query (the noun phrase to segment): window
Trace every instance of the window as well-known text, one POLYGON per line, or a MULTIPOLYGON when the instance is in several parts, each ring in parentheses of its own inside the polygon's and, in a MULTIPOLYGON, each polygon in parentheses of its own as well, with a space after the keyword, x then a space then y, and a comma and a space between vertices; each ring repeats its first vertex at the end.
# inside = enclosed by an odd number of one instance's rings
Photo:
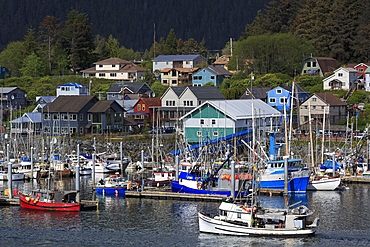
POLYGON ((59 120, 59 114, 58 113, 54 113, 53 116, 53 120, 59 120))
POLYGON ((276 103, 276 98, 270 98, 269 101, 271 103, 276 103))
POLYGON ((186 106, 187 101, 183 101, 183 105, 186 106))
POLYGON ((64 114, 66 113, 62 114, 61 115, 61 120, 68 120, 68 114, 64 114))
POLYGON ((363 72, 363 68, 361 68, 360 67, 359 72, 363 72))
POLYGON ((172 80, 172 84, 177 84, 177 80, 172 80))
POLYGON ((190 63, 190 61, 185 61, 187 62, 185 63, 189 65, 190 63))
POLYGON ((175 106, 175 101, 172 101, 172 105, 175 106))
POLYGON ((44 127, 44 133, 50 133, 50 127, 44 127))
POLYGON ((142 107, 142 111, 145 111, 145 105, 143 103, 142 107))
POLYGON ((112 67, 116 67, 116 65, 114 64, 112 64, 112 67))
POLYGON ((215 76, 211 76, 210 79, 213 80, 215 79, 215 76))
POLYGON ((77 132, 77 128, 75 127, 71 127, 70 130, 70 134, 78 133, 77 132))
POLYGON ((166 62, 166 65, 170 64, 168 63, 170 62, 166 62))
POLYGON ((200 123, 201 125, 204 124, 204 119, 200 119, 200 123))
POLYGON ((281 94, 282 92, 282 90, 281 89, 277 89, 276 92, 277 94, 281 94))
POLYGON ((116 77, 117 76, 116 73, 110 73, 110 77, 116 77))
POLYGON ((101 123, 102 122, 101 117, 101 113, 93 113, 92 116, 92 122, 95 123, 101 123))
POLYGON ((197 136, 200 137, 202 136, 202 132, 201 131, 197 131, 197 136))
POLYGON ((314 109, 316 109, 316 106, 311 107, 314 109))
POLYGON ((175 77, 177 73, 176 74, 177 71, 176 70, 172 70, 172 76, 175 77))
POLYGON ((65 87, 61 87, 61 91, 65 91, 65 87))
POLYGON ((91 114, 88 114, 88 121, 91 121, 91 114))
POLYGON ((166 106, 169 106, 169 101, 166 101, 166 106))
POLYGON ((155 62, 155 65, 158 65, 158 62, 155 62))
POLYGON ((202 76, 198 76, 198 80, 202 80, 202 76))
POLYGON ((190 101, 190 106, 193 106, 193 101, 190 101))
POLYGON ((167 80, 163 80, 163 82, 162 80, 163 84, 167 84, 167 80))
POLYGON ((200 101, 198 101, 198 105, 201 105, 203 103, 200 101))
POLYGON ((218 136, 218 131, 214 131, 213 134, 213 136, 218 136))
POLYGON ((316 98, 312 98, 312 101, 315 102, 316 102, 317 99, 316 98))
POLYGON ((44 120, 50 120, 50 114, 45 113, 44 116, 44 120))
POLYGON ((304 121, 307 122, 308 120, 308 116, 304 116, 304 121))
POLYGON ((338 77, 343 77, 343 73, 338 73, 338 77))
POLYGON ((59 134, 59 127, 54 127, 53 130, 53 134, 59 134))
POLYGON ((99 77, 105 77, 105 73, 99 73, 99 77))
POLYGON ((62 127, 61 130, 61 134, 68 134, 68 127, 62 127))
POLYGON ((304 106, 304 109, 308 109, 308 106, 304 106))
POLYGON ((324 106, 321 106, 321 109, 324 109, 324 106))
POLYGON ((205 73, 205 70, 203 70, 203 73, 205 73))
POLYGON ((80 117, 80 121, 83 121, 83 114, 81 112, 80 117))
POLYGON ((307 62, 307 67, 311 67, 311 62, 307 62))
POLYGON ((77 114, 70 114, 70 120, 73 121, 77 121, 77 114))
POLYGON ((80 127, 80 134, 83 134, 83 127, 80 127))
POLYGON ((312 63, 312 67, 316 67, 317 66, 315 61, 313 62, 312 63))
POLYGON ((142 105, 138 104, 137 109, 139 112, 141 110, 141 106, 142 105))
POLYGON ((285 97, 281 97, 280 100, 281 105, 282 104, 287 103, 287 98, 285 97))
POLYGON ((216 124, 216 120, 214 119, 212 119, 212 125, 215 125, 216 124))
POLYGON ((199 77, 195 76, 194 75, 193 80, 198 80, 198 78, 199 77))
POLYGON ((100 64, 99 67, 100 68, 102 68, 104 66, 100 64))

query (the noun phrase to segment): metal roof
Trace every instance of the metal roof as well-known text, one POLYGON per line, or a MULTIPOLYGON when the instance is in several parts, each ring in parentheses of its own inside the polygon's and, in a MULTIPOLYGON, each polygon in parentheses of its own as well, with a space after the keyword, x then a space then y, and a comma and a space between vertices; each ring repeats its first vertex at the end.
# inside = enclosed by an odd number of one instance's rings
POLYGON ((80 83, 68 83, 66 84, 65 84, 57 86, 57 88, 59 88, 63 86, 73 86, 77 88, 84 88, 82 87, 87 88, 87 86, 79 84, 80 83))
POLYGON ((16 87, 0 87, 0 92, 4 94, 6 94, 18 88, 16 87))
POLYGON ((158 56, 154 59, 151 61, 178 61, 189 60, 193 60, 201 56, 200 54, 195 54, 197 55, 160 55, 158 56))

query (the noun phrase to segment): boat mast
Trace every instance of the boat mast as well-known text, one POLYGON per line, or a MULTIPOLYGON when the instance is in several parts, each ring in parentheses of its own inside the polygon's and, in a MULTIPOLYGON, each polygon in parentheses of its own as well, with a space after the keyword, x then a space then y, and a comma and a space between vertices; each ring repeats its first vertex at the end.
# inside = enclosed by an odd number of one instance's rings
POLYGON ((286 102, 284 98, 284 120, 285 136, 285 141, 286 145, 285 146, 286 152, 286 156, 290 157, 289 156, 288 143, 288 136, 287 131, 288 133, 287 125, 287 121, 286 106, 286 102))
MULTIPOLYGON (((293 98, 295 86, 295 84, 293 80, 291 95, 290 93, 291 97, 290 112, 290 118, 289 139, 288 153, 290 153, 291 147, 291 141, 292 137, 291 139, 292 132, 293 112, 294 96, 293 98)), ((297 102, 297 109, 299 104, 297 102)))
POLYGON ((253 72, 251 72, 251 94, 252 112, 252 148, 253 158, 252 163, 253 161, 253 168, 252 175, 254 182, 253 180, 252 187, 252 206, 254 203, 254 190, 255 188, 254 181, 258 181, 255 178, 256 165, 255 160, 255 131, 254 114, 254 109, 253 92, 253 72))
POLYGON ((310 101, 309 103, 309 125, 310 137, 310 141, 311 157, 311 162, 312 168, 314 168, 314 164, 313 149, 312 133, 311 117, 311 112, 310 101))
POLYGON ((321 164, 325 163, 324 162, 323 159, 324 161, 324 147, 325 133, 324 135, 325 131, 325 112, 326 108, 324 107, 323 123, 322 138, 322 151, 321 164))

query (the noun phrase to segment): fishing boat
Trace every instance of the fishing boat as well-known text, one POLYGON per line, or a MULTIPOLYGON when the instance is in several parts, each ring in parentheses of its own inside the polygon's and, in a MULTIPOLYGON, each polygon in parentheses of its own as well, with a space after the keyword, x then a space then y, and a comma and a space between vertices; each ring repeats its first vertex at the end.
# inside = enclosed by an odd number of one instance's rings
MULTIPOLYGON (((163 170, 153 171, 153 176, 149 178, 144 179, 145 186, 156 187, 164 187, 170 185, 171 181, 175 180, 176 171, 168 171, 164 169, 163 170)), ((137 182, 140 183, 143 181, 139 180, 133 180, 133 182, 137 182)))
POLYGON ((96 185, 95 190, 97 194, 114 195, 125 195, 125 191, 133 189, 137 187, 137 184, 127 180, 119 175, 111 175, 106 178, 100 180, 98 184, 96 185))
POLYGON ((36 210, 55 211, 72 212, 76 212, 80 211, 81 203, 76 202, 77 191, 54 191, 48 192, 44 191, 34 190, 28 195, 19 192, 19 198, 21 207, 23 208, 36 210))
POLYGON ((308 184, 307 190, 312 191, 318 191, 316 190, 323 191, 332 191, 336 189, 340 186, 341 182, 341 178, 339 174, 338 175, 332 176, 325 175, 321 176, 312 176, 308 184))
POLYGON ((286 208, 282 209, 265 208, 256 206, 251 207, 246 204, 238 204, 229 199, 224 200, 219 207, 219 215, 213 216, 198 211, 199 225, 200 232, 227 235, 250 236, 307 236, 315 234, 317 228, 319 224, 319 218, 316 218, 313 222, 308 219, 314 213, 303 205, 296 207, 297 203, 286 208))

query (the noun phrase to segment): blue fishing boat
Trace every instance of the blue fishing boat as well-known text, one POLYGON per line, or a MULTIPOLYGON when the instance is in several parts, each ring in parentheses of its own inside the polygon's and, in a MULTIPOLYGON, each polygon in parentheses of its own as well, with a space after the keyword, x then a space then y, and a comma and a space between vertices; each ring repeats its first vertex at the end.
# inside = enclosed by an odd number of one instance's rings
POLYGON ((96 185, 95 190, 97 194, 112 195, 120 196, 124 196, 127 190, 131 190, 137 187, 137 185, 136 184, 126 180, 122 177, 119 175, 110 175, 110 176, 104 179, 100 180, 98 184, 96 185))

